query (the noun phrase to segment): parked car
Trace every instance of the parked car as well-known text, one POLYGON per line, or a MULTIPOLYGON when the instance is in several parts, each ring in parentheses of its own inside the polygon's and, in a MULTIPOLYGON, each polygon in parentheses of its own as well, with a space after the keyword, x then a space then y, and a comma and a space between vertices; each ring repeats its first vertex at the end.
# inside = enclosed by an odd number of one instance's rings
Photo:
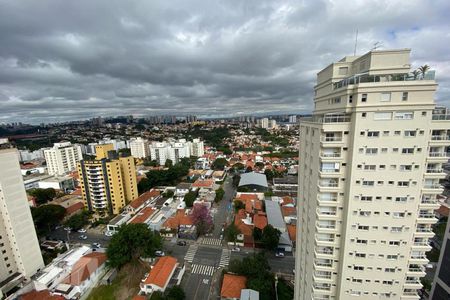
POLYGON ((84 240, 88 239, 87 238, 87 236, 85 235, 81 235, 80 234, 79 239, 84 240))
POLYGON ((114 235, 114 232, 110 231, 106 231, 105 233, 105 237, 106 236, 110 237, 114 235))
POLYGON ((239 252, 242 250, 238 247, 235 247, 230 250, 233 252, 239 252))
POLYGON ((65 227, 64 230, 66 231, 70 231, 68 232, 72 231, 72 228, 70 227, 65 227))
POLYGON ((101 244, 99 243, 92 243, 91 247, 94 248, 100 248, 101 246, 101 244))
POLYGON ((86 229, 82 228, 77 231, 79 233, 86 233, 87 232, 86 229))
POLYGON ((177 245, 182 246, 186 246, 187 245, 186 241, 179 241, 178 240, 177 245))
POLYGON ((165 253, 163 252, 164 251, 159 250, 155 251, 155 255, 159 257, 165 256, 165 253))
POLYGON ((285 256, 284 252, 276 252, 275 255, 277 257, 284 257, 285 256))

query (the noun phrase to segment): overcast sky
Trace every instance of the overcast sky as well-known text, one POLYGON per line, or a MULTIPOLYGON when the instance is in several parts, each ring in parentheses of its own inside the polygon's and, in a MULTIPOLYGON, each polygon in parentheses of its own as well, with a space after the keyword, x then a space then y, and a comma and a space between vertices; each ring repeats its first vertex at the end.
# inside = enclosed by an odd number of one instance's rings
POLYGON ((182 0, 149 1, 80 0, 74 1, 0 0, 0 122, 21 121, 31 123, 74 120, 93 117, 131 114, 137 116, 173 113, 179 115, 194 114, 201 116, 229 116, 271 112, 280 113, 309 112, 312 106, 313 88, 316 73, 330 63, 353 53, 356 27, 359 31, 357 53, 363 53, 371 49, 375 42, 382 42, 382 48, 411 48, 413 68, 427 63, 436 71, 439 88, 435 99, 442 104, 450 104, 450 0, 422 1, 417 0, 399 1, 388 0, 366 1, 324 1, 206 0, 198 1, 182 0))

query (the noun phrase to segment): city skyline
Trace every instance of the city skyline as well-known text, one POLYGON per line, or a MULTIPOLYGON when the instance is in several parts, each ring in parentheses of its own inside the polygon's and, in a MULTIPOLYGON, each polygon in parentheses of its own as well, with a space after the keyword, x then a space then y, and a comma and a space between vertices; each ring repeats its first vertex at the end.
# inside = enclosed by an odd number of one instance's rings
POLYGON ((440 85, 436 98, 438 104, 447 105, 450 94, 449 59, 447 52, 449 22, 444 13, 449 10, 449 3, 442 1, 429 6, 425 3, 396 1, 392 2, 356 3, 349 7, 343 3, 249 2, 243 4, 231 2, 150 3, 132 2, 127 4, 104 2, 77 2, 63 6, 53 1, 42 2, 22 1, 13 3, 1 2, 0 7, 0 28, 4 29, 0 35, 0 123, 23 122, 34 124, 78 120, 101 116, 125 115, 144 116, 155 114, 193 114, 202 117, 223 117, 244 115, 253 114, 288 113, 308 113, 312 111, 313 87, 317 71, 328 64, 354 52, 356 29, 359 33, 356 54, 366 53, 378 42, 378 49, 412 48, 412 68, 427 64, 435 71, 440 85), (62 10, 72 11, 71 15, 60 14, 62 10))

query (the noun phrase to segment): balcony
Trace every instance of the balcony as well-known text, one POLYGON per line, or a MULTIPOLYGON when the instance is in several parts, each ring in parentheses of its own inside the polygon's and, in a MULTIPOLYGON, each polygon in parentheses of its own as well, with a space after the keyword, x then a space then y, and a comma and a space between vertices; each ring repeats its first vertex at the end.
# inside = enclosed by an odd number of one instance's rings
POLYGON ((316 211, 316 214, 318 219, 329 220, 335 220, 337 216, 337 210, 324 210, 320 208, 319 207, 316 211))
POLYGON ((412 289, 418 289, 422 288, 422 285, 419 279, 415 279, 413 280, 406 280, 405 283, 405 287, 412 289))
POLYGON ((425 267, 420 265, 410 265, 408 269, 407 270, 407 275, 409 275, 421 277, 425 275, 426 274, 425 269, 425 267))
POLYGON ((335 233, 337 231, 337 227, 336 224, 322 224, 316 223, 316 226, 317 232, 322 233, 335 233))
POLYGON ((339 169, 321 169, 319 172, 319 176, 322 178, 336 178, 341 176, 342 174, 341 170, 339 169))
POLYGON ((333 238, 327 238, 329 239, 322 238, 318 239, 316 236, 315 240, 316 246, 335 246, 336 244, 336 240, 333 238))
POLYGON ((350 115, 334 114, 332 115, 315 115, 311 117, 306 117, 300 118, 301 123, 302 122, 307 122, 323 124, 338 123, 347 123, 351 121, 351 119, 350 115))
POLYGON ((417 220, 417 223, 426 224, 434 224, 437 220, 437 219, 434 213, 419 213, 417 220))
POLYGON ((434 232, 433 232, 431 227, 417 227, 414 234, 417 237, 432 237, 434 236, 434 232))
POLYGON ((430 152, 429 151, 427 160, 430 161, 445 162, 449 159, 450 155, 449 153, 445 152, 430 152))
POLYGON ((337 135, 335 136, 322 136, 321 139, 321 146, 324 147, 334 147, 341 146, 344 142, 343 143, 343 138, 341 135, 337 135))
POLYGON ((436 198, 430 198, 426 199, 422 198, 420 204, 419 203, 420 208, 424 208, 437 209, 441 206, 440 205, 437 200, 436 198))
POLYGON ((320 206, 336 206, 338 205, 338 201, 337 197, 323 198, 320 197, 320 194, 317 199, 319 207, 320 206))
POLYGON ((338 182, 336 181, 331 181, 329 182, 319 182, 318 187, 319 192, 335 192, 338 190, 339 190, 338 182))
POLYGON ((423 187, 423 192, 425 193, 440 194, 442 193, 444 189, 442 185, 438 183, 433 183, 429 184, 424 184, 423 187))
POLYGON ((421 255, 415 255, 410 257, 409 260, 410 263, 421 264, 427 264, 429 261, 425 255, 425 254, 421 255))
POLYGON ((322 152, 320 155, 320 157, 322 160, 329 159, 341 158, 341 153, 339 152, 331 152, 333 153, 322 152))

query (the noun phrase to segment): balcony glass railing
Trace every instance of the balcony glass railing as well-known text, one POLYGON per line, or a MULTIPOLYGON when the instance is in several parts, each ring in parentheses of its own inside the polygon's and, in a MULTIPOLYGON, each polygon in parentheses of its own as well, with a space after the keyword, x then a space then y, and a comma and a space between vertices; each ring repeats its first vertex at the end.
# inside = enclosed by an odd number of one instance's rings
POLYGON ((420 214, 419 213, 418 218, 426 218, 428 219, 435 218, 435 214, 420 214))
POLYGON ((432 229, 433 228, 416 228, 416 232, 422 233, 433 232, 432 229))
POLYGON ((338 183, 336 182, 319 182, 319 186, 322 187, 338 187, 338 183))
POLYGON ((432 135, 431 138, 431 140, 450 140, 450 136, 446 135, 432 135))
POLYGON ((342 141, 342 136, 324 136, 326 137, 322 137, 321 140, 323 142, 331 142, 342 141))
POLYGON ((433 183, 435 184, 426 184, 425 183, 424 188, 431 189, 441 189, 442 187, 443 186, 437 183, 433 183))
POLYGON ((430 152, 429 155, 429 157, 449 157, 450 155, 449 153, 443 152, 430 152))
POLYGON ((305 117, 301 118, 301 121, 317 123, 345 123, 350 122, 351 118, 350 116, 346 115, 325 115, 327 116, 321 115, 318 115, 310 117, 305 117))
POLYGON ((450 120, 450 114, 433 114, 432 116, 432 120, 441 120, 443 121, 450 120))
POLYGON ((430 168, 426 170, 426 173, 442 173, 444 172, 443 169, 437 168, 430 168))
POLYGON ((330 158, 337 158, 341 157, 341 154, 339 153, 321 153, 321 157, 330 158))
POLYGON ((385 82, 406 81, 429 80, 434 80, 435 76, 435 71, 429 71, 423 76, 419 76, 412 74, 414 73, 395 74, 370 75, 366 73, 362 74, 356 74, 333 84, 333 88, 338 89, 350 85, 362 83, 372 83, 385 82))

